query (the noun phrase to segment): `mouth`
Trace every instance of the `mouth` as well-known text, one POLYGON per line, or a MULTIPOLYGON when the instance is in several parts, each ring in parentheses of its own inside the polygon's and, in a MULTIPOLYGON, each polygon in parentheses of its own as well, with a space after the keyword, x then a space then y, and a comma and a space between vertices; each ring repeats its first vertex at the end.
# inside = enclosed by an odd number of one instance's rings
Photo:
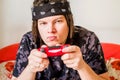
POLYGON ((50 36, 46 38, 50 41, 54 41, 58 38, 55 36, 50 36))

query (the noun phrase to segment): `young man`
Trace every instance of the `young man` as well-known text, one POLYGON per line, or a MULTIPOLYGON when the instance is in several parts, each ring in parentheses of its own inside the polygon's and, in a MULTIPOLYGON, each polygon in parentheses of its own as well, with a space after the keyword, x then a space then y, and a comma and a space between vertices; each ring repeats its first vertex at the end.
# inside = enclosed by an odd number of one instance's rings
POLYGON ((24 35, 21 41, 17 56, 16 61, 15 67, 13 72, 13 76, 12 80, 16 79, 19 80, 109 80, 109 79, 105 63, 102 49, 100 43, 98 39, 94 33, 82 27, 78 26, 74 26, 72 14, 70 9, 69 2, 66 0, 34 0, 33 4, 32 15, 33 21, 32 32, 29 32, 24 35), (48 56, 45 51, 41 51, 37 48, 44 49, 45 47, 62 46, 66 44, 70 44, 68 46, 61 49, 64 54, 57 56, 48 56))

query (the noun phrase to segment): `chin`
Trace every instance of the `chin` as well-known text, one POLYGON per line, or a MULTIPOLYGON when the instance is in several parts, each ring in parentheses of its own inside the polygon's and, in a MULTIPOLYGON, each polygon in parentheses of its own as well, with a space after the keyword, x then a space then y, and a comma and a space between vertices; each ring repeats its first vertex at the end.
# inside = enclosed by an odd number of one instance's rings
POLYGON ((61 45, 63 43, 55 42, 51 42, 46 44, 49 46, 55 46, 60 44, 61 45))

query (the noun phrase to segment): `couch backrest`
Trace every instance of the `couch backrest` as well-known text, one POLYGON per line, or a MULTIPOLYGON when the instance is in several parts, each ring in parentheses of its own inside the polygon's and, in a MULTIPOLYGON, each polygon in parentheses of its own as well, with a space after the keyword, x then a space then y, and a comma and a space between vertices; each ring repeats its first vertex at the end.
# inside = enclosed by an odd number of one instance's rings
POLYGON ((19 43, 15 43, 13 44, 12 44, 0 49, 0 63, 6 61, 11 60, 15 60, 16 58, 16 54, 18 49, 19 43))
POLYGON ((111 58, 112 57, 120 59, 120 44, 108 43, 101 43, 103 50, 105 59, 107 60, 111 58))

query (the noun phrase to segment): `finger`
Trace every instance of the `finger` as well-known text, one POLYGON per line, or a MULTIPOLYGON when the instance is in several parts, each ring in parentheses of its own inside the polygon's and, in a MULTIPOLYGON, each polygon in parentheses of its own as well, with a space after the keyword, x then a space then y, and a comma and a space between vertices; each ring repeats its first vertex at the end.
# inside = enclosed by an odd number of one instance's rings
POLYGON ((41 58, 34 56, 33 55, 31 60, 38 63, 44 63, 42 62, 48 58, 41 58))
POLYGON ((35 68, 38 68, 38 71, 41 71, 48 67, 49 63, 49 61, 48 60, 44 60, 41 64, 40 62, 39 65, 35 68))
POLYGON ((48 68, 44 65, 42 64, 41 63, 37 69, 39 69, 36 71, 42 71, 46 68, 48 68))
POLYGON ((62 49, 62 52, 69 52, 67 53, 71 52, 74 52, 79 50, 81 49, 77 46, 71 45, 73 46, 69 46, 62 49))
POLYGON ((63 60, 64 64, 71 64, 75 63, 75 60, 71 59, 69 60, 63 60))
POLYGON ((76 70, 77 70, 79 66, 73 63, 74 64, 66 64, 67 67, 72 68, 76 70))
POLYGON ((49 63, 50 62, 46 59, 42 62, 44 63, 40 63, 32 61, 31 62, 28 66, 29 66, 31 71, 33 72, 42 71, 46 68, 48 67, 49 63))
POLYGON ((46 45, 42 45, 41 48, 48 47, 46 45))
POLYGON ((49 64, 49 60, 47 59, 41 59, 43 60, 39 63, 41 64, 48 65, 49 64))
POLYGON ((61 44, 56 44, 56 46, 61 46, 61 44))
POLYGON ((31 62, 36 63, 42 64, 43 63, 48 63, 49 62, 48 58, 40 58, 35 56, 31 56, 29 59, 29 61, 33 61, 31 62))
POLYGON ((43 66, 42 68, 40 64, 37 65, 29 65, 28 67, 30 71, 35 73, 35 72, 39 71, 43 71, 44 70, 43 66))
POLYGON ((36 49, 33 49, 30 54, 41 58, 47 58, 47 55, 45 53, 41 52, 36 49))
POLYGON ((43 64, 45 67, 46 68, 47 68, 49 64, 49 60, 45 60, 44 59, 43 64))
POLYGON ((61 56, 62 61, 63 60, 67 60, 72 59, 75 57, 75 54, 71 53, 67 53, 61 56))

